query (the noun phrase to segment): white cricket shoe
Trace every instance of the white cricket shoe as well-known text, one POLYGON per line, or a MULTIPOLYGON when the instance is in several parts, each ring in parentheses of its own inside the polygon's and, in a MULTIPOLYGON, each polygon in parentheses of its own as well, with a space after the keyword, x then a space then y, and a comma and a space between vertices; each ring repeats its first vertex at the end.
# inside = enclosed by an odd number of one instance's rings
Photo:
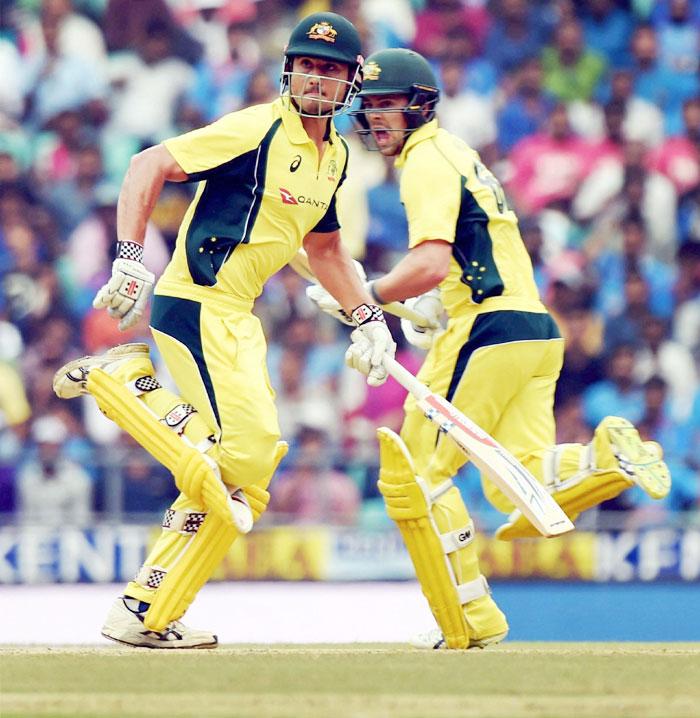
POLYGON ((119 597, 111 607, 101 632, 104 637, 130 646, 160 649, 179 649, 212 648, 218 645, 217 636, 207 631, 188 628, 181 621, 174 620, 161 632, 152 631, 145 628, 142 616, 128 608, 123 597, 119 597))
MULTIPOLYGON (((412 647, 423 649, 447 649, 447 645, 441 631, 436 628, 424 633, 416 634, 409 642, 412 647)), ((480 639, 474 638, 470 638, 468 649, 478 648, 482 649, 489 645, 496 644, 500 642, 506 637, 508 632, 507 631, 495 635, 480 639)))
POLYGON ((54 376, 53 383, 53 390, 59 398, 66 399, 74 398, 87 393, 86 386, 86 380, 91 369, 98 367, 108 372, 115 369, 126 361, 132 359, 141 359, 148 358, 150 348, 144 343, 128 343, 115 347, 100 355, 86 356, 69 362, 59 369, 54 376))

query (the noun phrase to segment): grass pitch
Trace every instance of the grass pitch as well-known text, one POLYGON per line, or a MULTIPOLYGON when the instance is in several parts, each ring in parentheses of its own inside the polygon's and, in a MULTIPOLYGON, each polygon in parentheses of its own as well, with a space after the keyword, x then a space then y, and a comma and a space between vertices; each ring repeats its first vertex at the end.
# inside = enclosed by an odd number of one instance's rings
POLYGON ((632 643, 564 644, 512 642, 480 652, 420 651, 392 645, 294 646, 221 647, 211 651, 157 651, 111 647, 0 647, 0 715, 4 718, 19 716, 121 718, 234 716, 238 718, 506 718, 630 716, 637 718, 688 718, 700 716, 700 644, 646 644, 632 643))

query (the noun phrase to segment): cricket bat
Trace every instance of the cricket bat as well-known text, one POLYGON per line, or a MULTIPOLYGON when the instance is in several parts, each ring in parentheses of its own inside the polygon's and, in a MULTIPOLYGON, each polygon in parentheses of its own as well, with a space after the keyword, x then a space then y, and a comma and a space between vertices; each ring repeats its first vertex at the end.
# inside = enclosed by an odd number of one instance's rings
POLYGON ((508 451, 487 433, 444 398, 432 392, 397 361, 386 354, 384 364, 389 374, 415 397, 418 405, 429 420, 436 424, 441 432, 449 436, 477 467, 482 472, 486 474, 493 482, 537 529, 544 537, 554 537, 573 530, 574 525, 561 508, 530 472, 508 451))

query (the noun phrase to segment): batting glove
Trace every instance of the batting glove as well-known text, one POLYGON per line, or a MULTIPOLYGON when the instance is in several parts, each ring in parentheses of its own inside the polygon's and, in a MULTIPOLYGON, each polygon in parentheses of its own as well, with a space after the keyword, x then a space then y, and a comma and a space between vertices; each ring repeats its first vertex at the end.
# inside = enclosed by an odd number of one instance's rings
POLYGON ((324 312, 341 322, 349 326, 356 326, 356 322, 352 318, 341 306, 329 292, 320 285, 311 285, 306 288, 306 295, 312 301, 324 312))
MULTIPOLYGON (((323 311, 339 321, 349 326, 356 326, 356 322, 348 314, 331 294, 320 285, 311 285, 306 288, 306 295, 312 301, 323 311)), ((354 268, 363 284, 367 283, 366 273, 361 263, 356 260, 352 260, 354 268)))
POLYGON ((405 300, 405 306, 425 316, 428 321, 435 324, 435 328, 423 327, 417 325, 406 319, 401 318, 401 328, 405 337, 410 344, 424 350, 429 350, 436 336, 444 331, 439 322, 444 310, 439 289, 436 288, 417 297, 405 300))
POLYGON ((396 350, 396 345, 386 324, 381 308, 375 305, 362 304, 352 311, 352 317, 358 326, 351 334, 352 343, 346 352, 345 361, 348 366, 359 371, 367 376, 367 382, 370 386, 377 387, 382 385, 386 381, 388 374, 382 362, 386 353, 393 358, 396 350))
POLYGON ((112 275, 109 281, 99 290, 93 301, 93 308, 107 308, 110 316, 120 318, 119 329, 124 330, 134 325, 142 316, 155 279, 154 274, 147 270, 142 262, 143 256, 143 246, 133 242, 119 242, 118 255, 112 266, 112 275))

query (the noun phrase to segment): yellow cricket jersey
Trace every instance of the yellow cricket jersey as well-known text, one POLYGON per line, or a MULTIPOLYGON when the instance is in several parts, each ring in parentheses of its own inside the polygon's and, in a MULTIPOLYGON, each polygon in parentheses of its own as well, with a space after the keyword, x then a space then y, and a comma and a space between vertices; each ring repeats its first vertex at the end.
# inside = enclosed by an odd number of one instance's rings
POLYGON ((194 299, 232 301, 248 306, 261 292, 265 281, 293 258, 309 231, 326 232, 338 229, 335 202, 336 191, 344 179, 348 156, 347 146, 330 121, 326 149, 320 159, 315 144, 308 136, 297 113, 289 108, 286 97, 273 102, 255 106, 227 115, 208 126, 165 141, 165 146, 192 181, 199 181, 196 194, 186 213, 179 231, 174 254, 157 287, 157 293, 194 299))
POLYGON ((461 140, 438 127, 436 119, 411 133, 395 165, 403 169, 400 182, 401 199, 406 211, 409 228, 409 248, 427 240, 440 239, 453 244, 450 272, 440 285, 443 303, 450 318, 466 312, 480 313, 503 309, 536 312, 547 312, 539 299, 530 259, 519 233, 516 215, 508 208, 504 193, 498 181, 481 162, 478 153, 461 140))

